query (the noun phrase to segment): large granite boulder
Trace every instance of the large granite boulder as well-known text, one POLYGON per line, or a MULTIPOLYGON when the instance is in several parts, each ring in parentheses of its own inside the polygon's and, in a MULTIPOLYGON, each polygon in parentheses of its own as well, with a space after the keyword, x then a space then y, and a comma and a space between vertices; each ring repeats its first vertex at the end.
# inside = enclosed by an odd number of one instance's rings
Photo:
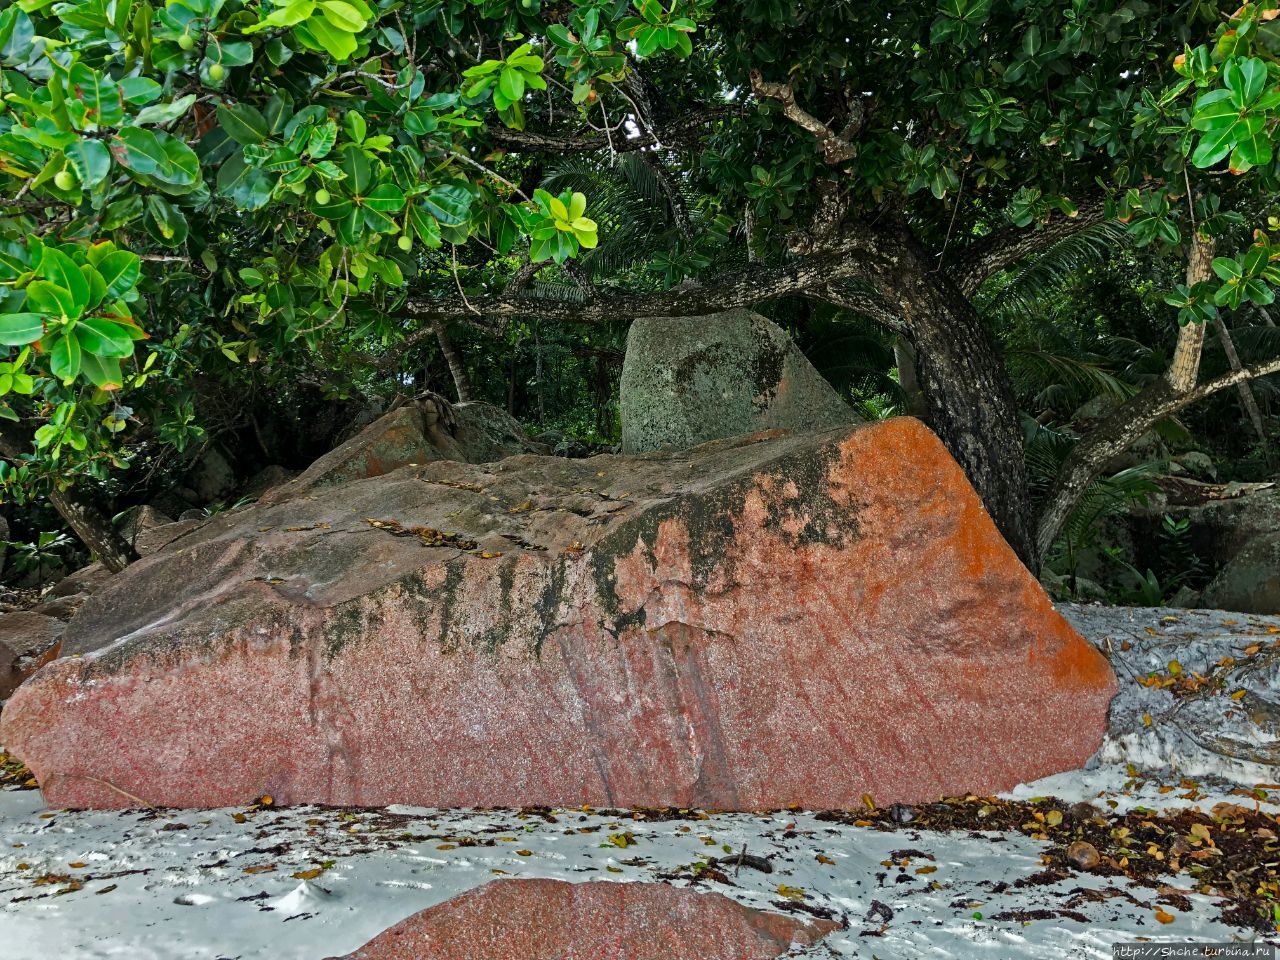
POLYGON ((235 806, 267 793, 284 803, 469 806, 596 805, 756 808, 857 806, 868 793, 879 802, 928 800, 965 791, 987 794, 1083 763, 1101 742, 1115 679, 1104 658, 1068 626, 998 533, 959 467, 923 424, 907 418, 816 434, 755 436, 706 444, 686 453, 568 459, 526 455, 483 466, 441 460, 226 513, 116 576, 84 604, 66 632, 62 657, 24 683, 0 718, 0 741, 30 765, 52 806, 235 806))
POLYGON ((630 326, 619 390, 623 453, 685 449, 706 441, 772 429, 820 430, 859 420, 851 408, 818 373, 782 329, 764 317, 743 308, 709 316, 681 318, 642 318, 630 326))
POLYGON ((831 920, 802 920, 787 915, 748 908, 718 893, 703 893, 659 883, 568 882, 548 879, 498 879, 409 917, 344 958, 329 960, 772 960, 797 947, 809 947, 840 926, 831 920))
POLYGON ((1209 608, 1263 614, 1280 614, 1280 532, 1259 535, 1250 540, 1218 573, 1201 597, 1201 605, 1209 608))

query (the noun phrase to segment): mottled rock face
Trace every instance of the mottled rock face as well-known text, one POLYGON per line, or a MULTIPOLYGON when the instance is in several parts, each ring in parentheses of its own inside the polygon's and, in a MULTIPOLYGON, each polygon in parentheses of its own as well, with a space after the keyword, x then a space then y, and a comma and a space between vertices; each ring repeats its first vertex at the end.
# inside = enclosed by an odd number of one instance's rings
POLYGON ((60 620, 31 610, 0 613, 0 701, 6 700, 20 684, 38 668, 54 657, 65 625, 60 620))
POLYGON ((709 440, 749 434, 768 429, 819 430, 858 421, 856 414, 814 368, 782 329, 767 319, 748 310, 733 310, 712 316, 685 318, 643 318, 630 327, 620 389, 623 452, 632 453, 659 450, 681 450, 709 440))
POLYGON ((1280 614, 1280 532, 1255 536, 1225 566, 1205 590, 1201 601, 1204 606, 1227 610, 1263 614, 1280 614))
POLYGON ((839 925, 827 920, 802 921, 786 915, 753 910, 716 893, 702 893, 655 883, 568 882, 542 879, 497 880, 410 917, 341 960, 772 960, 795 946, 811 946, 839 925))
POLYGON ((233 806, 267 793, 286 803, 455 806, 594 805, 756 808, 856 806, 866 792, 880 802, 926 800, 971 790, 983 795, 1083 763, 1101 741, 1115 680, 1104 659, 1068 626, 998 534, 958 466, 918 421, 901 419, 814 435, 757 436, 708 444, 686 453, 563 459, 526 455, 483 466, 439 461, 224 514, 111 579, 68 624, 61 658, 22 685, 0 718, 0 741, 29 764, 53 806, 233 806))
POLYGON ((264 493, 263 500, 275 502, 303 495, 313 488, 337 485, 383 475, 408 465, 419 465, 438 460, 452 460, 473 463, 485 463, 528 452, 541 452, 541 447, 528 439, 517 421, 503 410, 481 402, 459 404, 449 409, 450 424, 443 424, 434 403, 410 403, 379 418, 356 435, 321 457, 291 482, 277 486, 264 493))

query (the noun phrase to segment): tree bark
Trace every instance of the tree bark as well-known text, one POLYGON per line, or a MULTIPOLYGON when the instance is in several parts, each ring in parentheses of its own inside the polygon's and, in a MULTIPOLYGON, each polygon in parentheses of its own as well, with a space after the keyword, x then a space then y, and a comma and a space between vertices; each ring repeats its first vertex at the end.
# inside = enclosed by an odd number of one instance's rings
POLYGON ((894 351, 895 363, 898 370, 900 387, 907 400, 907 413, 921 419, 927 419, 928 412, 927 403, 919 383, 917 368, 917 354, 913 345, 904 336, 899 336, 894 343, 894 351))
POLYGON ((449 368, 455 386, 458 402, 469 402, 472 398, 472 391, 463 356, 449 334, 444 321, 440 320, 433 324, 438 344, 449 368))
POLYGON ((71 491, 59 491, 55 489, 47 495, 50 502, 94 556, 112 573, 119 573, 138 558, 136 551, 112 526, 107 518, 96 508, 71 491))
MULTIPOLYGON (((1265 456, 1270 457, 1268 440, 1260 409, 1250 383, 1245 380, 1236 385, 1242 405, 1258 437, 1265 456)), ((1223 320, 1218 316, 1214 321, 1217 335, 1227 357, 1230 369, 1234 372, 1242 370, 1242 365, 1233 340, 1223 320)))
MULTIPOLYGON (((112 573, 118 573, 139 558, 135 549, 115 529, 105 515, 72 489, 60 491, 55 488, 48 495, 49 502, 95 557, 112 573)), ((30 440, 19 435, 20 428, 0 421, 0 454, 14 463, 29 445, 30 440)))
MULTIPOLYGON (((1200 361, 1206 331, 1204 323, 1189 323, 1179 328, 1177 344, 1166 378, 1175 391, 1184 392, 1191 389, 1197 381, 1200 361)), ((1186 274, 1188 288, 1212 278, 1213 241, 1195 233, 1193 237, 1186 274)))
POLYGON ((966 473, 1000 531, 1024 563, 1035 572, 1039 567, 1033 539, 1030 505, 1015 392, 994 339, 968 300, 946 276, 929 270, 927 255, 902 224, 897 239, 896 269, 881 276, 881 290, 898 305, 916 351, 919 382, 928 406, 928 423, 966 473))

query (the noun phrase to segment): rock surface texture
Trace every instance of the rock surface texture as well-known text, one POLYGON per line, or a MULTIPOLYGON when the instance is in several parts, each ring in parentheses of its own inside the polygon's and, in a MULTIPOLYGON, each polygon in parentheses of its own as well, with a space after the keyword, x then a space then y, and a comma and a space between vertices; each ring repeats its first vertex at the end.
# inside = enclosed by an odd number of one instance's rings
POLYGON ((782 914, 753 910, 717 893, 702 893, 658 883, 569 882, 543 879, 497 880, 407 918, 349 955, 331 960, 773 960, 794 946, 810 946, 840 925, 828 920, 804 921, 782 914))
POLYGON ((6 700, 23 681, 39 667, 56 656, 56 649, 65 626, 62 621, 29 609, 0 614, 0 702, 6 700))
POLYGON ((403 405, 377 419, 355 436, 326 453, 295 479, 264 492, 262 501, 275 502, 303 495, 314 489, 382 475, 408 465, 417 465, 439 460, 486 463, 523 453, 543 452, 541 446, 529 440, 516 420, 504 411, 482 401, 453 405, 430 396, 403 405))
POLYGON ((1269 614, 1280 613, 1280 532, 1255 536, 1228 562, 1204 591, 1202 606, 1250 613, 1269 614))
POLYGON ((878 802, 926 800, 970 790, 984 795, 1083 763, 1100 743, 1116 681, 1103 657, 1069 627, 997 532, 961 471, 927 427, 908 418, 802 436, 767 434, 711 443, 685 453, 567 459, 525 455, 482 466, 437 461, 220 515, 115 577, 82 606, 64 635, 63 656, 21 686, 0 718, 0 742, 27 762, 54 807, 224 806, 269 794, 284 803, 453 806, 593 805, 757 808, 857 806, 868 793, 878 802))
POLYGON ((623 453, 685 449, 706 441, 771 429, 818 430, 855 422, 860 419, 809 362, 781 328, 753 311, 738 309, 711 316, 682 318, 643 318, 631 324, 619 390, 623 453))

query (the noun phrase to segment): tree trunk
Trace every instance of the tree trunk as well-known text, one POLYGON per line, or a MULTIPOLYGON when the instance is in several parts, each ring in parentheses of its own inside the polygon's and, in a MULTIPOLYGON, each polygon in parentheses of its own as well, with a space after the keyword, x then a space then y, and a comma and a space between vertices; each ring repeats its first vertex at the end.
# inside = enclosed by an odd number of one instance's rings
POLYGON ((446 328, 446 323, 442 320, 436 320, 433 325, 439 346, 448 366, 455 386, 458 402, 466 402, 472 399, 472 391, 463 356, 458 348, 453 342, 446 328))
POLYGON ((1038 568, 1032 533, 1030 505, 1023 453, 1023 443, 1013 386, 994 340, 969 302, 946 277, 930 270, 924 255, 910 238, 905 238, 895 273, 884 275, 885 292, 899 308, 916 351, 919 383, 928 407, 928 423, 962 467, 1002 534, 1025 564, 1035 572, 1038 568))
MULTIPOLYGON (((1189 323, 1179 328, 1177 344, 1166 378, 1176 392, 1187 392, 1197 383, 1200 360, 1206 331, 1204 323, 1189 323)), ((1186 273, 1188 288, 1211 279, 1213 275, 1211 267, 1214 249, 1214 241, 1194 233, 1186 273)))
POLYGON ((71 491, 52 490, 48 496, 50 502, 94 556, 112 573, 119 573, 138 558, 136 551, 115 529, 101 512, 71 491))
MULTIPOLYGON (((1269 459, 1270 455, 1267 435, 1259 407, 1251 385, 1248 381, 1241 381, 1237 387, 1242 405, 1258 437, 1265 456, 1269 459)), ((1230 370, 1235 372, 1243 369, 1235 344, 1221 316, 1215 318, 1215 328, 1228 360, 1230 370)))
POLYGON ((904 337, 900 336, 894 341, 894 357, 899 376, 899 384, 907 402, 907 413, 921 419, 927 419, 928 407, 919 383, 917 368, 917 354, 913 345, 904 337))
MULTIPOLYGON (((1109 461, 1124 451, 1161 419, 1169 415, 1170 405, 1195 389, 1205 332, 1205 323, 1190 323, 1179 328, 1174 357, 1166 374, 1125 403, 1078 441, 1064 462, 1046 500, 1037 528, 1036 547, 1038 558, 1042 561, 1052 546, 1062 526, 1084 493, 1109 461)), ((1194 233, 1189 254, 1186 277, 1189 288, 1210 279, 1214 245, 1213 240, 1194 233)))
MULTIPOLYGON (((118 573, 139 557, 136 551, 114 528, 107 517, 73 490, 61 491, 54 489, 48 495, 49 502, 89 550, 111 573, 118 573)), ((23 451, 29 447, 30 440, 22 436, 20 427, 0 421, 0 454, 15 463, 23 451)))

